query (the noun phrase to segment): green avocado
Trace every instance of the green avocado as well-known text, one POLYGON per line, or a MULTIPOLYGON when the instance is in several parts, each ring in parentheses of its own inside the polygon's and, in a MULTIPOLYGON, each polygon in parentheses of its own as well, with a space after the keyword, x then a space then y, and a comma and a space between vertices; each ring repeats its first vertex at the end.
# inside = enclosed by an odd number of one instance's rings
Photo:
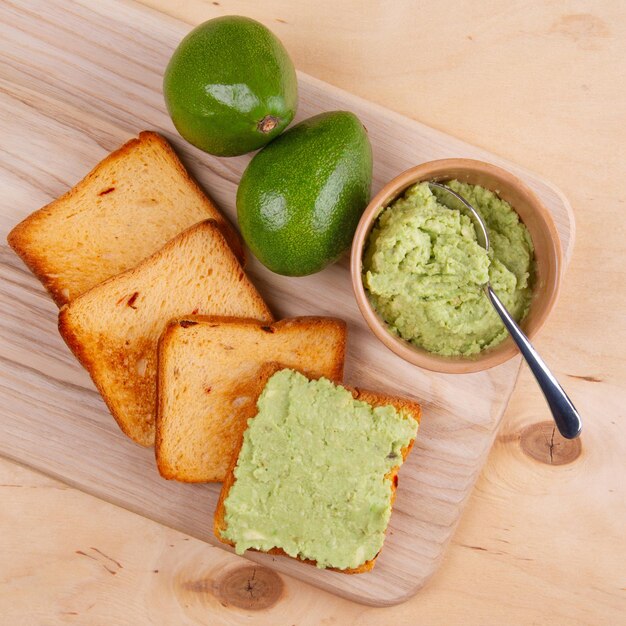
POLYGON ((317 561, 317 567, 354 568, 375 557, 381 548, 390 517, 393 491, 388 472, 403 463, 402 451, 416 436, 418 424, 414 418, 390 405, 374 407, 353 397, 348 390, 324 378, 310 380, 295 370, 284 369, 270 377, 257 403, 258 414, 249 420, 234 472, 236 479, 225 501, 225 529, 223 536, 234 543, 238 555, 250 548, 265 551, 278 547, 291 556, 317 561))
POLYGON ((204 22, 188 34, 173 53, 164 75, 163 90, 168 111, 179 133, 189 142, 208 153, 220 156, 235 156, 258 149, 280 134, 292 120, 297 107, 297 78, 293 64, 284 46, 266 27, 252 19, 239 16, 225 16, 204 22))
POLYGON ((241 233, 254 255, 273 272, 290 276, 303 276, 317 272, 338 259, 350 245, 360 217, 369 200, 372 175, 372 153, 366 130, 354 114, 342 110, 320 114, 295 125, 254 156, 243 175, 237 193, 237 209, 241 233))

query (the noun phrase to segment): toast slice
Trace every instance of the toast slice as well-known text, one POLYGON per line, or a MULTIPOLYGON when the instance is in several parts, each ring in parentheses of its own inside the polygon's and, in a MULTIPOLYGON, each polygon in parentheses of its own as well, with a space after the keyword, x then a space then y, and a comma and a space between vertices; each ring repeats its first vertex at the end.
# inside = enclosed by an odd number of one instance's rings
MULTIPOLYGON (((248 426, 243 429, 239 436, 237 452, 232 459, 230 467, 222 486, 214 517, 214 533, 219 540, 228 545, 235 546, 234 542, 225 537, 224 533, 228 527, 225 504, 231 490, 237 479, 235 472, 237 467, 246 429, 253 421, 258 412, 256 402, 246 407, 248 426)), ((419 404, 413 401, 376 392, 342 386, 350 392, 355 400, 360 400, 374 407, 393 406, 397 412, 405 418, 411 417, 419 424, 421 416, 421 408, 419 404)), ((250 391, 254 393, 258 401, 269 379, 280 370, 284 369, 284 365, 277 363, 268 363, 259 371, 254 381, 250 383, 250 391)), ((400 466, 406 459, 413 446, 413 438, 400 450, 402 461, 392 468, 385 474, 384 479, 389 481, 390 491, 390 507, 394 504, 398 482, 398 471, 400 466)), ((331 570, 347 574, 355 574, 367 572, 373 568, 380 553, 380 550, 375 556, 364 561, 357 566, 340 569, 332 567, 326 568, 331 570)), ((287 556, 291 556, 278 546, 265 551, 269 554, 287 556)), ((311 565, 318 565, 317 561, 296 556, 291 557, 311 565)), ((307 459, 302 459, 305 464, 307 459)), ((354 471, 359 471, 355 466, 354 471)))
POLYGON ((230 315, 257 318, 271 323, 272 317, 267 306, 244 272, 217 224, 209 220, 193 226, 176 237, 157 252, 137 266, 102 283, 69 303, 59 312, 59 330, 67 344, 88 371, 123 432, 139 444, 147 446, 154 444, 154 424, 156 408, 156 371, 158 339, 168 321, 174 317, 193 313, 230 315))
POLYGON ((346 324, 342 320, 319 317, 306 317, 287 319, 268 325, 256 320, 212 317, 191 316, 172 320, 160 338, 158 355, 158 391, 155 450, 158 468, 163 477, 186 482, 211 482, 224 480, 243 426, 242 417, 246 412, 246 405, 254 402, 246 386, 263 364, 274 359, 314 377, 322 376, 337 381, 342 380, 346 339, 346 324))
POLYGON ((62 196, 29 216, 12 230, 8 237, 9 244, 49 291, 59 307, 107 279, 133 267, 159 249, 175 236, 195 223, 211 218, 222 227, 227 240, 239 258, 243 260, 243 251, 239 236, 227 220, 202 191, 185 169, 166 140, 155 132, 143 132, 101 161, 84 179, 62 196))

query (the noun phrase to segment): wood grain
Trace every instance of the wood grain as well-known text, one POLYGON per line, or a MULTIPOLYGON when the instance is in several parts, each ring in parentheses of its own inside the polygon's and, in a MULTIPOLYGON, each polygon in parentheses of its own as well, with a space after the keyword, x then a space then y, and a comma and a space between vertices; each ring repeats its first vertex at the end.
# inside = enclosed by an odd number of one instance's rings
MULTIPOLYGON (((39 204, 40 194, 50 200, 133 132, 146 128, 161 130, 175 141, 193 172, 232 218, 236 184, 249 158, 219 159, 207 156, 177 140, 164 108, 160 89, 162 68, 188 27, 136 5, 107 0, 94 7, 77 2, 35 2, 5 7, 2 23, 2 132, 6 139, 0 167, 11 188, 20 188, 20 197, 6 194, 0 223, 1 235, 39 204), (88 28, 90 38, 66 36, 67 31, 79 33, 88 28)), ((248 558, 363 603, 383 605, 402 601, 420 589, 436 569, 495 436, 519 369, 518 359, 486 372, 456 377, 429 373, 404 363, 376 341, 361 319, 351 293, 347 260, 314 276, 298 279, 276 276, 255 262, 249 267, 252 276, 274 311, 281 316, 340 313, 350 326, 346 380, 356 385, 417 397, 424 406, 424 417, 415 449, 401 473, 398 495, 385 547, 373 573, 348 577, 307 567, 291 560, 250 553, 248 558)), ((4 313, 3 332, 8 337, 0 354, 3 399, 1 452, 95 495, 211 543, 216 542, 207 519, 216 506, 218 486, 185 485, 163 481, 154 469, 153 451, 138 448, 120 433, 96 393, 57 335, 48 303, 39 301, 40 287, 4 246, 1 266, 0 301, 4 313)), ((354 111, 367 127, 374 151, 374 190, 412 164, 447 156, 475 157, 500 164, 523 177, 554 215, 567 259, 571 255, 573 224, 568 205, 558 190, 536 176, 490 154, 301 74, 299 120, 323 110, 346 109, 354 111)))
MULTIPOLYGON (((239 610, 214 598, 210 581, 247 562, 6 461, 0 463, 0 573, 0 608, 7 623, 141 624, 292 624, 457 624, 620 624, 626 609, 623 587, 625 487, 620 466, 626 453, 624 432, 626 326, 624 319, 623 183, 626 83, 618 78, 613 61, 626 55, 626 22, 621 2, 534 3, 486 2, 395 2, 392 7, 368 0, 302 2, 229 0, 215 3, 201 0, 149 0, 152 4, 194 23, 224 13, 243 13, 262 20, 285 41, 299 68, 518 161, 555 179, 573 201, 579 227, 576 249, 559 304, 537 343, 586 417, 582 456, 560 468, 537 462, 520 451, 520 431, 550 416, 530 376, 523 371, 497 440, 439 572, 427 588, 402 605, 385 609, 366 609, 283 576, 284 592, 273 609, 261 612, 239 610), (94 560, 75 554, 75 549, 89 553, 94 545, 123 564, 125 570, 113 576, 94 560), (590 285, 600 297, 588 297, 590 285), (158 576, 149 566, 160 566, 158 576)), ((12 193, 31 195, 33 190, 16 186, 12 193)))

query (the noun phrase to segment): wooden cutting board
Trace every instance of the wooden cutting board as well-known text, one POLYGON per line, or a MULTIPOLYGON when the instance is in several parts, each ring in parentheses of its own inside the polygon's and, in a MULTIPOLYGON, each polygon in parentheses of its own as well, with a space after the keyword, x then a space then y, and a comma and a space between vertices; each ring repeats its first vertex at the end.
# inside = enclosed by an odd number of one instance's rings
MULTIPOLYGON (((85 491, 214 544, 211 519, 219 488, 215 485, 187 485, 161 480, 155 468, 152 451, 137 447, 120 433, 88 377, 75 361, 56 331, 56 307, 5 242, 8 231, 29 213, 66 191, 110 151, 142 129, 156 129, 171 139, 186 164, 225 212, 233 219, 236 185, 249 157, 217 159, 192 148, 178 137, 165 111, 161 91, 161 75, 171 52, 190 27, 144 7, 120 0, 78 1, 52 0, 4 1, 0 7, 0 318, 0 454, 38 469, 85 491)), ((488 372, 459 376, 433 374, 403 363, 374 338, 361 319, 352 295, 346 260, 314 276, 297 279, 276 276, 252 260, 249 273, 277 315, 327 314, 341 316, 350 324, 346 382, 419 398, 425 413, 415 449, 400 474, 399 492, 384 549, 373 572, 353 577, 324 571, 288 559, 250 553, 249 558, 345 597, 375 606, 398 603, 417 591, 436 570, 491 445, 519 372, 518 358, 488 372)), ((375 153, 374 192, 397 173, 417 163, 444 157, 470 157, 490 161, 517 173, 534 189, 554 215, 567 259, 571 256, 575 225, 566 198, 548 182, 498 157, 300 73, 300 119, 325 110, 346 109, 356 112, 368 129, 375 153)))

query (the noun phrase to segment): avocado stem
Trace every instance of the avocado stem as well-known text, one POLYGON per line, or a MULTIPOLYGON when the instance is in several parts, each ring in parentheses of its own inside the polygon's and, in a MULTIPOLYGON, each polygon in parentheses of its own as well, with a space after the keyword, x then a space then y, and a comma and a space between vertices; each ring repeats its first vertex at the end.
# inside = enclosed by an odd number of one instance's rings
POLYGON ((277 126, 279 122, 279 118, 271 115, 266 115, 263 119, 258 122, 257 127, 260 132, 266 134, 270 132, 277 126))

